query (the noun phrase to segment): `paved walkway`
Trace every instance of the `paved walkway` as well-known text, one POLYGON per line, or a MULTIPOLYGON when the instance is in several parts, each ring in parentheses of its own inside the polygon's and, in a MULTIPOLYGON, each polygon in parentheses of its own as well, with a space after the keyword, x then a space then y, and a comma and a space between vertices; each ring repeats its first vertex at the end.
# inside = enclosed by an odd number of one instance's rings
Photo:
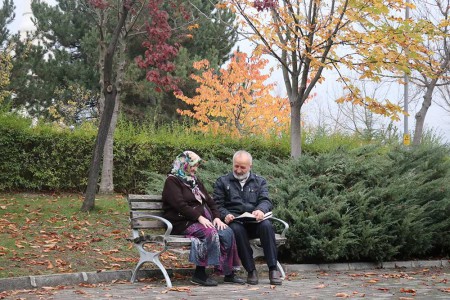
POLYGON ((95 284, 85 283, 69 286, 63 286, 43 287, 31 290, 7 291, 0 293, 0 299, 56 299, 60 300, 85 299, 230 299, 238 300, 251 299, 333 299, 348 298, 417 300, 418 299, 450 299, 450 266, 443 267, 398 268, 388 269, 356 270, 337 271, 333 270, 303 270, 296 272, 291 267, 286 279, 281 286, 270 286, 266 272, 260 271, 260 282, 257 286, 247 285, 236 285, 220 283, 217 287, 203 287, 190 284, 188 276, 178 275, 173 282, 174 287, 170 289, 166 288, 164 280, 159 279, 152 281, 148 279, 132 284, 124 280, 116 281, 112 283, 99 283, 95 284))

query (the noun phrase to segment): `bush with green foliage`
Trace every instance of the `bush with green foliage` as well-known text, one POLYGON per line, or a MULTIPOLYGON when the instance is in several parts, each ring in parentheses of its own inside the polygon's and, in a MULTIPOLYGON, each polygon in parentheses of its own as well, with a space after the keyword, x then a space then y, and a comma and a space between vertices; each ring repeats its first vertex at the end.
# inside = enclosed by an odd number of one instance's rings
MULTIPOLYGON (((297 160, 289 159, 268 160, 255 157, 253 170, 267 179, 276 216, 287 221, 290 225, 287 245, 280 250, 283 259, 297 263, 332 262, 345 261, 373 261, 380 262, 395 259, 407 259, 448 256, 450 249, 450 171, 449 148, 445 146, 429 145, 413 148, 372 144, 348 150, 338 149, 317 155, 304 155, 297 160)), ((231 155, 228 161, 208 160, 201 167, 198 174, 210 192, 217 177, 231 170, 231 155)), ((165 177, 158 174, 149 174, 147 193, 161 193, 165 177)))
POLYGON ((266 166, 265 172, 271 185, 272 197, 276 207, 275 214, 291 224, 286 252, 290 259, 298 262, 333 261, 361 261, 368 260, 379 261, 448 255, 450 248, 450 172, 449 149, 444 146, 426 146, 414 148, 407 148, 396 146, 383 146, 373 144, 349 151, 339 150, 316 156, 303 156, 299 159, 266 166))

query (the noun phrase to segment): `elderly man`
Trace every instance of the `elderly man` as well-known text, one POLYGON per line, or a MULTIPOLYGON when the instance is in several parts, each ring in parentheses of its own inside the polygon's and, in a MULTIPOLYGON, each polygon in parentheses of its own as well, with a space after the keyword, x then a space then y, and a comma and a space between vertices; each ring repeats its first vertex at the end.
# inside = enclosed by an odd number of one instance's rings
POLYGON ((268 220, 264 220, 264 214, 271 211, 273 207, 272 201, 270 200, 266 181, 264 178, 251 172, 252 164, 252 156, 247 151, 241 150, 235 153, 233 157, 233 171, 217 179, 214 186, 213 198, 218 205, 221 219, 234 231, 239 255, 242 265, 248 273, 247 283, 254 285, 258 284, 258 275, 256 269, 252 250, 249 241, 250 238, 260 238, 269 272, 270 285, 281 285, 282 281, 277 266, 277 251, 275 239, 275 232, 271 222, 268 220), (234 218, 245 212, 249 212, 256 218, 256 222, 242 222, 234 218))

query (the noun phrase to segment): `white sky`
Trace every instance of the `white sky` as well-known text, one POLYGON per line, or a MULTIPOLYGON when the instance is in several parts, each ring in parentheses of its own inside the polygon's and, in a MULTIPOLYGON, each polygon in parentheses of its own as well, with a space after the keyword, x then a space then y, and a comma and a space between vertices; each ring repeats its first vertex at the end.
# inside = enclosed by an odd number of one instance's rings
MULTIPOLYGON (((321 110, 328 110, 328 107, 337 107, 333 100, 340 96, 339 92, 340 86, 332 79, 328 79, 324 84, 316 86, 315 91, 317 94, 313 101, 304 105, 303 109, 303 113, 308 117, 308 121, 313 122, 317 122, 323 118, 321 110)), ((425 126, 424 130, 432 130, 438 135, 443 137, 444 141, 450 143, 450 113, 446 112, 434 103, 433 103, 429 109, 425 119, 425 126)), ((30 6, 31 0, 18 0, 16 4, 16 18, 10 28, 11 31, 24 30, 29 30, 33 26, 30 20, 30 6)), ((420 105, 409 104, 409 110, 410 116, 408 117, 409 129, 410 133, 414 130, 415 122, 414 114, 420 109, 420 105)), ((282 79, 281 72, 273 72, 271 81, 278 82, 280 95, 285 93, 284 83, 282 79)), ((399 84, 396 91, 394 87, 392 98, 399 100, 403 99, 403 93, 404 87, 399 84)), ((405 117, 401 116, 401 121, 396 123, 400 133, 403 133, 404 127, 403 122, 405 117)), ((241 51, 250 52, 249 45, 241 42, 239 44, 241 51)), ((45 0, 55 6, 56 0, 45 0)), ((435 97, 439 97, 436 93, 435 97)))

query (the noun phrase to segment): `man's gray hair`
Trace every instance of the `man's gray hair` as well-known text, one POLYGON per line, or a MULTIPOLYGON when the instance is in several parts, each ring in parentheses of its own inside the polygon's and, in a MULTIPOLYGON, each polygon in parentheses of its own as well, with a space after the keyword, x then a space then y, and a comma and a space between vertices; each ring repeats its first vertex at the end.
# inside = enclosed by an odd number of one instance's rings
POLYGON ((249 159, 250 165, 252 165, 252 157, 250 153, 244 150, 240 150, 236 152, 235 153, 233 156, 233 164, 234 162, 236 157, 240 156, 244 155, 242 156, 247 156, 249 159))

